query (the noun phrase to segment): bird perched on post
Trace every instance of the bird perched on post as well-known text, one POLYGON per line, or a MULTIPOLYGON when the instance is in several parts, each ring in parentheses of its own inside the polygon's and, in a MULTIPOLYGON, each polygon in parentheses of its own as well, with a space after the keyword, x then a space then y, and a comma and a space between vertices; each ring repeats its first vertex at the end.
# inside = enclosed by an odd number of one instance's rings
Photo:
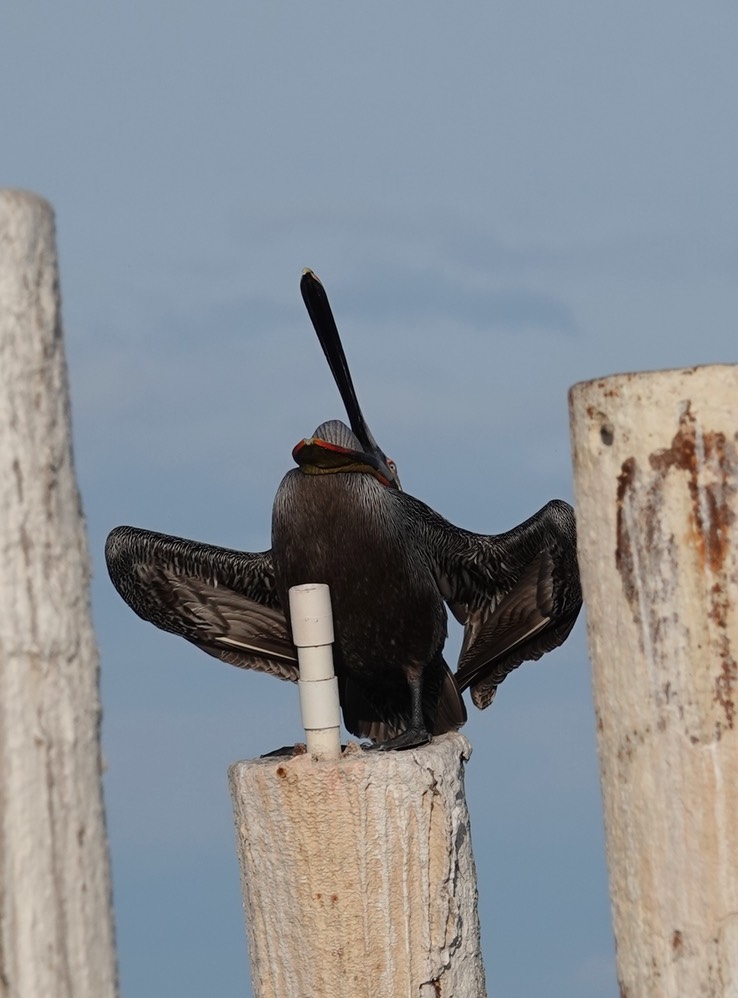
POLYGON ((330 586, 335 632, 334 656, 344 723, 351 733, 372 739, 380 749, 405 748, 425 743, 434 735, 458 729, 467 718, 461 694, 468 687, 478 708, 489 706, 499 685, 513 668, 560 645, 567 638, 581 607, 574 512, 566 502, 554 499, 523 523, 500 535, 481 535, 454 526, 421 501, 401 490, 396 468, 377 445, 362 415, 325 290, 311 271, 303 273, 302 294, 344 402, 352 429, 336 419, 322 424, 292 450, 297 467, 285 474, 272 507, 272 550, 250 554, 129 527, 118 527, 107 537, 106 556, 111 580, 136 614, 227 662, 297 681, 297 654, 290 637, 288 590, 293 585, 320 581, 330 586), (453 675, 442 656, 447 630, 446 604, 466 629, 457 671, 453 675))

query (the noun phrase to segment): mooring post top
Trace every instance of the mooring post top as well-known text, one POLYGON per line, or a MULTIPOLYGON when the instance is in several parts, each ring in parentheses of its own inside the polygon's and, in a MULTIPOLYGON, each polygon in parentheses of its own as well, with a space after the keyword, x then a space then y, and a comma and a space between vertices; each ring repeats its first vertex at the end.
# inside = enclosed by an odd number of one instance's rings
POLYGON ((653 384, 658 387, 680 382, 688 383, 693 377, 698 386, 705 378, 730 379, 734 378, 738 369, 738 364, 724 363, 696 365, 683 368, 667 368, 641 371, 619 372, 577 382, 569 388, 569 400, 574 402, 582 398, 587 397, 601 389, 608 398, 617 401, 621 389, 640 389, 645 385, 653 384))
MULTIPOLYGON (((337 760, 331 760, 331 765, 339 765, 348 772, 355 768, 383 770, 386 766, 406 763, 408 768, 428 766, 432 768, 438 764, 448 764, 452 758, 459 758, 461 766, 470 760, 472 753, 472 746, 466 736, 459 732, 451 732, 435 737, 427 744, 406 750, 382 752, 364 750, 358 742, 352 739, 337 760)), ((284 767, 294 767, 296 772, 309 768, 311 764, 310 753, 298 750, 295 754, 276 755, 236 761, 229 766, 229 775, 253 768, 284 767)))

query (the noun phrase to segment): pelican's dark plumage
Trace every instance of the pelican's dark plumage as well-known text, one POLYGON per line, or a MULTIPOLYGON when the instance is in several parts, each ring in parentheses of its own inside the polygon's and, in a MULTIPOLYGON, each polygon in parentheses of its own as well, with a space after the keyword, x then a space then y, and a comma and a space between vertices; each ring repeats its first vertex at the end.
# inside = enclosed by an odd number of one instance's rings
POLYGON ((321 581, 330 585, 335 635, 334 653, 345 725, 349 731, 388 748, 409 747, 461 726, 467 718, 461 694, 468 687, 478 708, 489 706, 499 685, 513 668, 560 645, 570 632, 581 606, 574 512, 567 503, 554 499, 521 525, 499 535, 479 535, 454 526, 422 502, 400 489, 396 467, 378 447, 361 414, 325 292, 311 272, 304 272, 302 292, 348 412, 352 430, 336 419, 323 424, 292 451, 298 467, 285 474, 273 505, 271 551, 251 554, 122 526, 107 538, 106 556, 112 583, 138 615, 230 663, 296 681, 298 674, 287 611, 290 586, 321 581), (443 659, 447 620, 446 604, 466 630, 455 677, 443 659))
POLYGON ((317 579, 330 585, 335 637, 334 651, 345 724, 351 732, 396 745, 417 744, 435 733, 458 729, 467 717, 452 674, 441 656, 446 637, 446 613, 442 596, 428 560, 417 538, 409 495, 389 486, 375 457, 362 453, 360 442, 342 422, 330 421, 317 428, 312 438, 294 449, 300 468, 288 472, 277 490, 272 517, 272 560, 282 605, 286 607, 288 588, 317 579))

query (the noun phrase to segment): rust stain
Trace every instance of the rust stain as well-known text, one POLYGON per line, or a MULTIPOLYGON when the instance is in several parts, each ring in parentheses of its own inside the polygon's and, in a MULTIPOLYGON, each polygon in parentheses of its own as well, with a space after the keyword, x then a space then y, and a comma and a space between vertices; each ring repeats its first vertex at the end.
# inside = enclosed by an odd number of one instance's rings
POLYGON ((629 457, 623 463, 617 481, 616 508, 616 543, 615 560, 617 569, 621 577, 625 596, 632 609, 637 609, 637 594, 633 556, 633 551, 629 530, 625 521, 625 511, 626 499, 633 488, 637 472, 637 464, 634 457, 629 457))
POLYGON ((689 477, 687 482, 692 504, 695 540, 703 564, 708 564, 712 572, 718 572, 723 565, 729 546, 729 529, 735 519, 730 503, 736 487, 731 478, 735 463, 735 455, 728 452, 729 446, 723 433, 707 431, 698 435, 697 421, 691 411, 691 403, 687 402, 680 417, 678 430, 668 448, 654 452, 648 459, 652 468, 663 476, 673 467, 686 471, 689 477), (700 467, 707 467, 714 473, 715 481, 701 484, 699 480, 700 467))
MULTIPOLYGON (((711 588, 710 597, 711 605, 708 614, 718 630, 717 643, 721 665, 715 680, 714 702, 720 705, 724 711, 727 729, 733 729, 735 721, 735 688, 738 681, 738 666, 731 652, 730 640, 727 632, 729 604, 728 597, 720 583, 716 582, 711 588)), ((715 736, 719 739, 721 732, 719 726, 715 736)))
POLYGON ((629 762, 633 755, 634 749, 629 735, 626 734, 618 748, 617 755, 619 762, 629 762))
POLYGON ((612 445, 614 438, 614 427, 606 414, 592 405, 588 405, 585 410, 588 418, 593 423, 598 422, 601 441, 606 446, 612 445))
MULTIPOLYGON (((734 692, 738 675, 738 667, 733 656, 725 656, 722 661, 720 671, 715 681, 715 688, 714 701, 721 706, 725 714, 727 729, 733 729, 735 720, 735 709, 734 692)), ((716 735, 719 740, 721 732, 719 726, 716 735)))
POLYGON ((679 958, 683 954, 684 948, 684 944, 682 932, 677 929, 675 929, 672 936, 672 949, 674 952, 675 958, 679 958))
POLYGON ((645 744, 652 732, 650 725, 646 725, 642 730, 635 728, 625 734, 619 746, 617 753, 618 760, 621 762, 629 762, 639 747, 645 744))
MULTIPOLYGON (((680 624, 672 603, 678 581, 663 570, 668 563, 678 566, 682 538, 664 532, 662 512, 667 478, 676 471, 687 492, 689 516, 687 537, 705 576, 706 608, 710 637, 710 653, 719 665, 714 681, 713 700, 721 709, 715 722, 714 737, 735 726, 738 694, 738 665, 730 642, 729 625, 730 604, 728 594, 732 582, 726 575, 730 562, 730 547, 735 531, 735 501, 738 488, 738 449, 734 441, 723 433, 702 428, 689 400, 684 402, 670 446, 650 453, 647 468, 640 467, 633 456, 622 463, 616 486, 616 539, 615 562, 620 575, 623 592, 639 630, 642 649, 646 640, 658 647, 666 633, 680 624)), ((679 702, 679 691, 668 683, 659 687, 657 694, 663 706, 671 708, 682 721, 685 716, 684 704, 679 702)), ((627 759, 635 747, 631 739, 620 750, 627 759)), ((692 744, 700 741, 691 733, 692 744)))

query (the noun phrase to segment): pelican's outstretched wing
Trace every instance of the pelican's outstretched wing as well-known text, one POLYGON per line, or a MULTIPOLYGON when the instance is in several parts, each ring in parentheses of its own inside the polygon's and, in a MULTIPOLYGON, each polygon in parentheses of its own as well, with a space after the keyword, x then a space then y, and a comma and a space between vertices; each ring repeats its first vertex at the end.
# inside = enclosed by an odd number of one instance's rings
POLYGON ((160 628, 185 638, 206 652, 231 664, 268 673, 282 679, 296 681, 298 677, 297 657, 288 625, 277 596, 270 552, 246 553, 122 525, 109 533, 105 550, 108 569, 113 584, 123 598, 139 616, 160 628))
POLYGON ((576 556, 576 528, 573 508, 561 500, 553 500, 519 526, 501 535, 482 535, 459 529, 413 498, 412 503, 424 508, 414 511, 442 593, 455 616, 466 628, 455 679, 461 691, 471 686, 473 702, 480 708, 488 706, 506 675, 526 660, 534 660, 563 643, 573 627, 583 602, 576 556))

